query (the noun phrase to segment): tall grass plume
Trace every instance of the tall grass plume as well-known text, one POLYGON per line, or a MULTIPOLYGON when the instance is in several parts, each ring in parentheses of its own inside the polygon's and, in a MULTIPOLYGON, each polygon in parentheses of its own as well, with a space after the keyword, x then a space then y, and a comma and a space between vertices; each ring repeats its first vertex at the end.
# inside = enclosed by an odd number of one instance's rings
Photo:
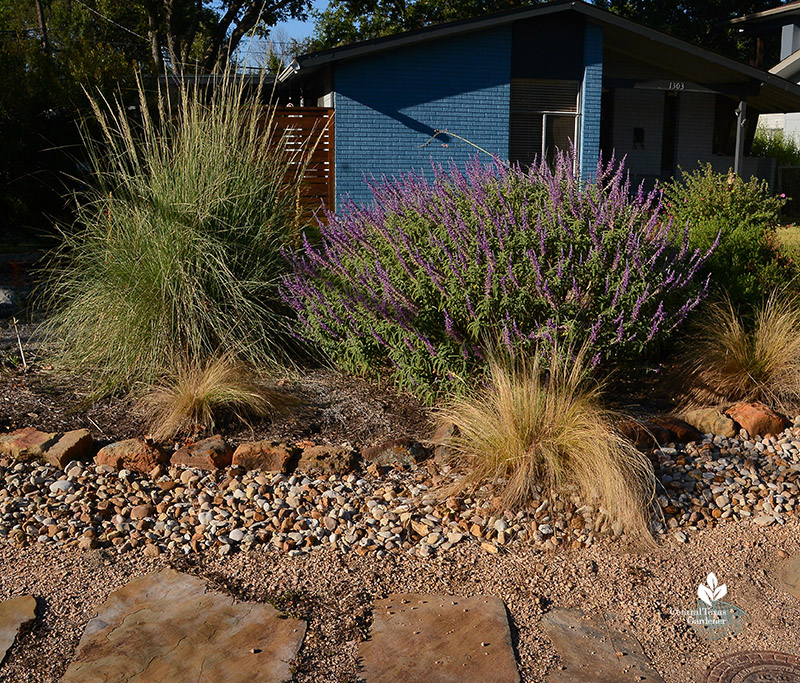
POLYGON ((251 418, 259 418, 271 414, 276 403, 276 394, 267 390, 252 369, 223 355, 202 365, 192 364, 180 365, 174 373, 152 389, 141 401, 141 406, 149 421, 150 432, 155 440, 162 441, 170 439, 181 433, 189 433, 195 430, 212 431, 222 416, 233 416, 244 422, 251 418))
POLYGON ((91 96, 93 119, 84 131, 84 141, 91 159, 91 176, 84 190, 75 196, 77 225, 63 231, 63 245, 54 255, 50 269, 54 274, 45 288, 45 302, 51 312, 49 329, 60 348, 60 365, 84 373, 96 395, 129 388, 142 381, 146 385, 170 371, 176 358, 199 363, 220 352, 235 355, 256 366, 275 366, 287 361, 291 338, 285 306, 278 300, 277 283, 285 267, 278 250, 296 237, 299 179, 307 151, 293 151, 259 101, 261 91, 251 94, 242 79, 220 74, 210 91, 184 81, 171 100, 162 92, 154 109, 140 80, 138 108, 131 111, 120 101, 91 96))

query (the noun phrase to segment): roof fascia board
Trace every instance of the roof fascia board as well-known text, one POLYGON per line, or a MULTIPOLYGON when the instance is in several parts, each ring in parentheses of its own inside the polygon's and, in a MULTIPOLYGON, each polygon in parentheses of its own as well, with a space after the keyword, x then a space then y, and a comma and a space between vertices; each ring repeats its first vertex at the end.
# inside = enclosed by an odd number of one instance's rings
POLYGON ((410 34, 394 36, 365 42, 348 47, 337 48, 320 54, 311 55, 307 58, 300 57, 296 60, 300 67, 292 75, 287 74, 287 80, 307 69, 376 52, 424 42, 435 38, 476 31, 520 20, 573 10, 595 23, 629 31, 656 42, 765 83, 800 97, 800 86, 769 73, 741 63, 658 30, 650 28, 578 0, 567 2, 550 3, 521 12, 515 11, 489 17, 482 20, 468 20, 430 27, 410 34))
POLYGON ((511 13, 492 16, 482 20, 469 20, 428 27, 414 32, 364 42, 341 48, 335 48, 329 51, 310 55, 306 57, 301 56, 296 59, 302 68, 315 67, 335 61, 353 58, 378 51, 387 50, 428 41, 433 37, 445 37, 456 34, 478 31, 519 20, 561 12, 573 8, 578 3, 572 2, 567 3, 561 2, 539 6, 526 12, 513 12, 513 19, 508 18, 511 13))
POLYGON ((800 87, 768 72, 757 69, 665 33, 636 23, 590 5, 581 2, 574 4, 574 9, 599 23, 603 23, 620 29, 633 31, 644 37, 685 52, 691 55, 737 72, 759 81, 767 82, 771 85, 800 97, 800 87))

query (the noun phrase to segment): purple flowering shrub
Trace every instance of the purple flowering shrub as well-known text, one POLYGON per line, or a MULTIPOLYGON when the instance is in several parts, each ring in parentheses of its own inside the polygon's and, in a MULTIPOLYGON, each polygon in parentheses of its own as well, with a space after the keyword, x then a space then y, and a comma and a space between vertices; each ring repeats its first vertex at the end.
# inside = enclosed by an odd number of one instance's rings
POLYGON ((599 164, 595 181, 584 183, 576 175, 573 155, 562 152, 552 170, 543 162, 526 171, 496 162, 485 166, 476 157, 463 169, 434 167, 432 181, 414 173, 370 185, 375 202, 363 208, 350 203, 321 227, 319 247, 306 240, 298 253, 288 255, 293 271, 283 281, 283 296, 297 313, 305 337, 347 371, 371 373, 392 365, 396 382, 428 401, 444 391, 457 391, 486 371, 486 347, 501 344, 511 353, 533 353, 552 343, 588 344, 593 364, 640 352, 670 333, 705 297, 709 282, 698 276, 711 251, 690 251, 687 232, 663 220, 657 195, 632 194, 621 163, 599 164))

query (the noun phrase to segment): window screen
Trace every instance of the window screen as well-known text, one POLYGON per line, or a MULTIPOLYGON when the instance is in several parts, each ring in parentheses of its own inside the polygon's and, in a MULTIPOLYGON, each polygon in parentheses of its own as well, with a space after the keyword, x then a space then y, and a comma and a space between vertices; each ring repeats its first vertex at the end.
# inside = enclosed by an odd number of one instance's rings
POLYGON ((518 162, 525 166, 529 165, 544 152, 547 159, 551 161, 557 149, 567 149, 574 138, 578 109, 578 98, 579 86, 578 81, 518 79, 511 79, 509 157, 512 162, 518 162))

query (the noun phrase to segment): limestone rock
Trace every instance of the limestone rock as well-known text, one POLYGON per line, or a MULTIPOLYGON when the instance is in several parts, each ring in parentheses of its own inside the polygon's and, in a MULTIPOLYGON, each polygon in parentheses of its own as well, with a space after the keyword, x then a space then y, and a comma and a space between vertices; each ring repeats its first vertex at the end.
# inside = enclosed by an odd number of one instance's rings
POLYGON ((398 594, 374 602, 374 618, 370 639, 359 644, 359 653, 364 665, 359 677, 368 683, 435 683, 449 681, 490 681, 500 683, 519 681, 505 606, 500 599, 489 596, 462 597, 438 595, 398 594))
POLYGON ((204 470, 213 470, 231 466, 233 451, 221 435, 215 435, 195 443, 185 445, 174 453, 171 459, 171 465, 182 465, 204 470))
POLYGON ((9 649, 12 645, 21 626, 35 619, 36 601, 32 595, 24 595, 0 602, 0 664, 3 661, 9 649))
POLYGON ((44 459, 49 463, 62 470, 70 461, 80 461, 89 459, 93 453, 95 447, 94 440, 87 429, 79 429, 67 432, 51 447, 44 453, 44 459))
POLYGON ((751 403, 739 403, 727 410, 727 415, 734 420, 752 436, 769 434, 778 435, 790 424, 788 420, 771 409, 763 403, 755 402, 751 403))
POLYGON ((169 460, 169 455, 157 446, 140 439, 131 439, 114 443, 102 448, 94 458, 96 464, 110 466, 116 469, 131 469, 144 473, 148 473, 158 465, 165 465, 169 460))
POLYGON ((728 416, 724 415, 716 408, 703 408, 686 412, 683 416, 684 420, 703 434, 709 433, 729 438, 735 437, 738 431, 737 423, 728 416))
POLYGON ((342 446, 316 445, 303 449, 296 470, 317 474, 346 474, 354 470, 355 464, 355 453, 350 449, 342 446))
POLYGON ((366 463, 387 466, 393 466, 410 467, 426 459, 429 455, 428 451, 419 443, 409 438, 401 438, 384 442, 362 450, 362 458, 366 463))
POLYGON ((286 444, 264 440, 256 442, 250 442, 242 444, 235 450, 232 460, 232 465, 242 467, 248 470, 257 470, 288 473, 292 468, 300 452, 297 448, 286 444))
POLYGON ((227 683, 291 680, 290 663, 297 653, 305 635, 306 622, 293 619, 282 619, 276 609, 269 604, 237 603, 232 597, 207 591, 202 579, 167 569, 138 578, 111 594, 86 627, 73 660, 62 679, 64 683, 92 683, 98 681, 223 681, 227 683))

